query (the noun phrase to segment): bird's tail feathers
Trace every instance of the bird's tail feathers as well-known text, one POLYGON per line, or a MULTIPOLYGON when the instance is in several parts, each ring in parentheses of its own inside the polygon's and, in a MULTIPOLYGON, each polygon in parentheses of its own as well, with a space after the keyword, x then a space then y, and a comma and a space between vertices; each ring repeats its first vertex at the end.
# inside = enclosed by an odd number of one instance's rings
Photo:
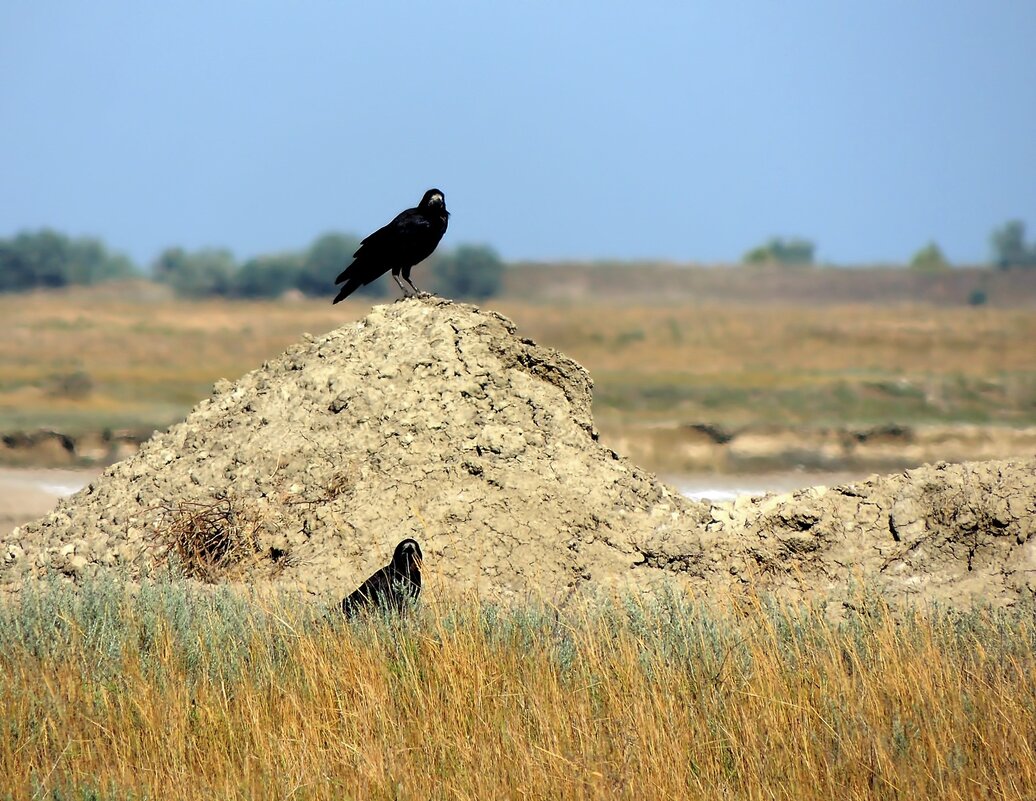
POLYGON ((336 304, 346 298, 360 286, 363 285, 358 281, 352 278, 342 286, 332 303, 336 304))
POLYGON ((339 274, 336 278, 334 282, 336 284, 341 283, 349 279, 351 271, 355 264, 355 260, 339 274))

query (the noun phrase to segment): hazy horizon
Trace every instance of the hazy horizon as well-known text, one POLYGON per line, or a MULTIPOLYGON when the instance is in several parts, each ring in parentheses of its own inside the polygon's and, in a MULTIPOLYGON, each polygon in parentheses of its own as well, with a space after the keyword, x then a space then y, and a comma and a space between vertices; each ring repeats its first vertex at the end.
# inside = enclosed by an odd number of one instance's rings
POLYGON ((195 1, 160 7, 101 0, 90 4, 3 4, 0 8, 0 100, 6 116, 0 131, 0 236, 47 226, 74 235, 96 235, 146 267, 164 246, 227 247, 239 258, 304 247, 324 231, 369 234, 434 185, 444 189, 453 217, 443 246, 485 241, 510 260, 648 260, 729 264, 770 236, 801 236, 817 243, 817 261, 845 264, 901 263, 932 239, 958 264, 986 261, 991 229, 1017 217, 1036 229, 1036 53, 1036 5, 1016 3, 873 3, 857 7, 755 1, 712 7, 659 5, 635 9, 609 2, 511 7, 448 2, 418 7, 228 1, 215 7, 195 1))

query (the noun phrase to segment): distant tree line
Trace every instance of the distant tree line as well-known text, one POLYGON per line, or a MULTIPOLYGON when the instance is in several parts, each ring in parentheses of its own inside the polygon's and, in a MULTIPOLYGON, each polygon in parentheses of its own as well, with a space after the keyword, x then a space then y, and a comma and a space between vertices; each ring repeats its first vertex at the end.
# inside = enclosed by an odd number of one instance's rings
MULTIPOLYGON (((172 288, 184 297, 266 298, 297 290, 307 296, 332 295, 334 277, 349 264, 360 242, 356 236, 331 232, 317 238, 306 250, 261 255, 240 263, 225 249, 185 250, 176 246, 163 251, 145 274, 127 256, 109 250, 101 240, 91 237, 72 238, 49 228, 0 239, 0 292, 92 284, 134 277, 149 277, 172 288)), ((452 249, 440 249, 413 273, 418 286, 448 297, 481 300, 497 295, 502 287, 505 264, 490 246, 465 244, 452 249)), ((992 265, 1000 269, 1036 268, 1036 242, 1027 241, 1024 221, 1010 220, 990 234, 992 265)), ((744 263, 793 267, 814 265, 816 246, 809 239, 773 237, 743 255, 744 263)), ((950 263, 937 243, 930 242, 914 254, 909 267, 930 272, 950 269, 950 263)), ((382 297, 396 292, 390 278, 382 278, 356 291, 359 296, 382 297)))
MULTIPOLYGON (((90 284, 134 277, 149 277, 174 289, 180 296, 196 298, 214 296, 233 298, 277 297, 293 289, 309 296, 334 295, 334 277, 349 264, 360 243, 358 237, 332 232, 317 238, 307 250, 261 255, 239 264, 229 250, 212 248, 190 251, 174 246, 163 251, 151 266, 150 275, 140 270, 126 256, 109 251, 100 240, 93 238, 72 239, 50 229, 21 233, 9 239, 0 239, 0 292, 90 284)), ((482 300, 500 293, 505 263, 489 245, 468 245, 438 251, 413 274, 420 287, 448 297, 482 300)), ((356 294, 379 298, 397 290, 389 277, 361 288, 356 294)))
POLYGON ((36 232, 21 232, 8 239, 0 239, 0 292, 45 288, 55 288, 73 284, 87 285, 133 276, 138 272, 127 256, 109 251, 99 239, 87 237, 74 239, 50 229, 44 229, 36 232))
MULTIPOLYGON (((1019 220, 1012 220, 993 230, 990 236, 991 264, 998 269, 1027 268, 1036 267, 1036 243, 1027 243, 1024 222, 1019 220)), ((915 269, 931 272, 947 270, 951 265, 936 242, 930 242, 913 256, 909 266, 915 269)))
MULTIPOLYGON (((1012 220, 991 232, 990 239, 992 265, 1000 269, 1036 267, 1036 242, 1027 243, 1025 224, 1019 220, 1012 220)), ((744 264, 790 266, 808 266, 814 264, 815 244, 809 239, 773 237, 747 252, 741 257, 744 264)), ((938 244, 930 242, 915 253, 908 264, 913 269, 928 272, 936 272, 950 269, 951 265, 938 244)))

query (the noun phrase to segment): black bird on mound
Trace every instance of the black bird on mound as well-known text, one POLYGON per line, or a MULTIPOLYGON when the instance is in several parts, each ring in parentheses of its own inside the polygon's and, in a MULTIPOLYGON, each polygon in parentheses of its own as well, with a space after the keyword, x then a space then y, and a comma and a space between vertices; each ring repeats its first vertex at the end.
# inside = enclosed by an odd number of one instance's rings
POLYGON ((342 285, 333 303, 337 303, 350 295, 360 286, 369 284, 389 270, 406 298, 411 295, 400 280, 400 274, 415 293, 422 294, 410 278, 411 268, 431 255, 447 229, 449 213, 446 208, 443 191, 433 188, 426 191, 418 207, 407 209, 398 215, 388 224, 366 237, 354 255, 354 261, 338 275, 334 283, 342 285))
POLYGON ((358 589, 341 601, 342 613, 351 618, 366 608, 402 613, 417 600, 421 589, 421 568, 423 555, 417 540, 407 538, 400 542, 396 547, 390 564, 380 569, 365 581, 358 589))

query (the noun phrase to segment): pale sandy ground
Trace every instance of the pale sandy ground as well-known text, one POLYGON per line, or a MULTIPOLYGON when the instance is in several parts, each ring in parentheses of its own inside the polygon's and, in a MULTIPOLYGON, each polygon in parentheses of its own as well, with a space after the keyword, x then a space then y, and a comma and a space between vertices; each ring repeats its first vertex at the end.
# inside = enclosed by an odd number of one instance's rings
POLYGON ((15 527, 48 513, 62 496, 71 494, 84 486, 100 474, 102 468, 71 469, 16 468, 0 467, 0 541, 15 527))

